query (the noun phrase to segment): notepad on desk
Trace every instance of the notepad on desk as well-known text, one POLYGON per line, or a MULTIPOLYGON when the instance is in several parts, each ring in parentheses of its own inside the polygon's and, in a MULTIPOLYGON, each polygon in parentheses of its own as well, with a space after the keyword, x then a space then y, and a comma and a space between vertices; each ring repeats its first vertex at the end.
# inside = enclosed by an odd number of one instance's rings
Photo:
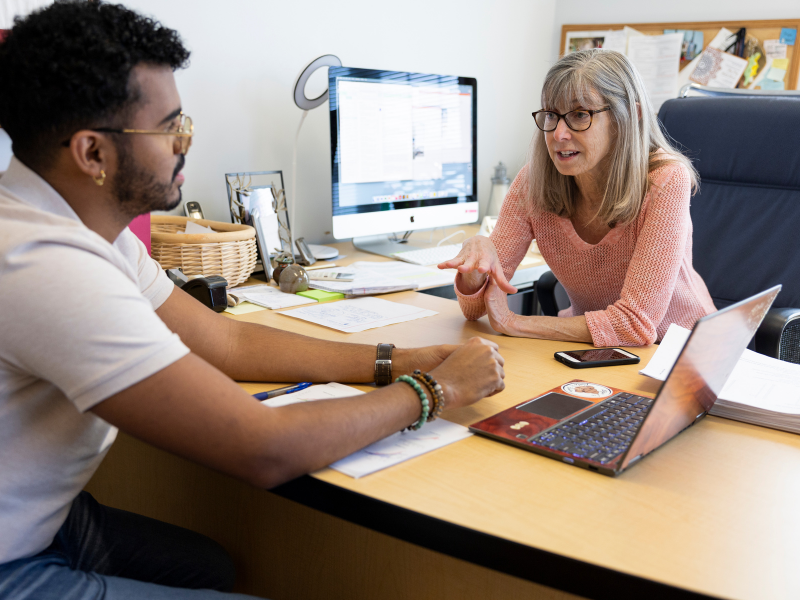
POLYGON ((256 305, 273 310, 293 307, 317 303, 316 299, 303 297, 296 294, 290 294, 282 292, 277 288, 266 284, 258 284, 258 285, 239 287, 233 289, 228 292, 228 296, 237 301, 237 305, 241 302, 249 302, 256 305))
MULTIPOLYGON (((746 349, 708 414, 795 433, 800 433, 800 365, 772 358, 746 349)), ((671 324, 658 349, 646 367, 640 371, 641 374, 663 381, 669 373, 690 334, 688 329, 671 324)))

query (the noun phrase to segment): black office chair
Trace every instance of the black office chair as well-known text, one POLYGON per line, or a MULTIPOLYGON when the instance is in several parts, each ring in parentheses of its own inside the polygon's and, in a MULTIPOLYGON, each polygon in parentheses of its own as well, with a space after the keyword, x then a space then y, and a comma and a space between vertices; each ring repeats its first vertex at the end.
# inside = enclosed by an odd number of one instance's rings
MULTIPOLYGON (((796 141, 800 126, 800 97, 787 95, 754 97, 730 94, 726 96, 688 97, 666 101, 660 108, 659 117, 666 132, 693 161, 700 174, 700 192, 691 199, 691 213, 693 224, 693 261, 695 269, 703 277, 716 306, 720 309, 779 283, 784 286, 750 346, 761 354, 800 364, 800 154, 796 141)), ((537 282, 536 292, 543 314, 554 315, 566 305, 557 301, 558 283, 551 271, 537 282)))

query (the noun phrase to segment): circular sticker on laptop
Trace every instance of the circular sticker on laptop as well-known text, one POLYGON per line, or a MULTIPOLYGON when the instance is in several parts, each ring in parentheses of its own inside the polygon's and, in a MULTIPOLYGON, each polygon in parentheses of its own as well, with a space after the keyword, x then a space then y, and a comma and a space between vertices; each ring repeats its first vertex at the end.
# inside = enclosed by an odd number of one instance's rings
POLYGON ((562 385, 561 388, 565 393, 583 398, 596 399, 600 399, 608 397, 612 395, 612 390, 604 386, 592 383, 584 382, 572 382, 567 384, 562 385))

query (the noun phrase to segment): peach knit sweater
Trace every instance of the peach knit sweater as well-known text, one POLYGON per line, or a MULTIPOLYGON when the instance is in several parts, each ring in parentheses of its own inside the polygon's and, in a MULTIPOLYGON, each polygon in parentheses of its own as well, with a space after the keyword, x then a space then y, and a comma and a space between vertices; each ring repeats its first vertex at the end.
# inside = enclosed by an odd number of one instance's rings
MULTIPOLYGON (((505 198, 499 219, 490 238, 496 248, 506 277, 510 279, 534 238, 548 265, 564 287, 571 301, 571 307, 560 312, 559 317, 584 315, 595 346, 638 346, 660 341, 672 322, 690 329, 698 319, 716 310, 705 284, 692 265, 692 226, 689 209, 690 199, 690 179, 685 166, 670 163, 650 173, 651 188, 644 200, 639 216, 628 225, 615 227, 596 245, 588 244, 578 236, 570 220, 536 209, 526 209, 527 167, 519 173, 505 198)), ((456 291, 461 308, 467 320, 475 320, 486 314, 483 297, 487 285, 472 296, 460 293, 461 274, 456 277, 456 291)))

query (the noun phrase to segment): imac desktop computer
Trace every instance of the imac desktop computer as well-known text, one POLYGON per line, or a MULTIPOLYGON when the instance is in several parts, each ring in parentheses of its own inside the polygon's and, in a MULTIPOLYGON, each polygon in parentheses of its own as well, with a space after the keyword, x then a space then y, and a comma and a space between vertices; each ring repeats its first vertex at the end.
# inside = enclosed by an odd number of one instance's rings
POLYGON ((474 78, 339 67, 330 67, 329 74, 333 223, 333 236, 337 239, 351 239, 359 250, 405 260, 403 253, 414 249, 404 242, 411 231, 473 223, 478 221, 476 174, 477 84, 474 78))

